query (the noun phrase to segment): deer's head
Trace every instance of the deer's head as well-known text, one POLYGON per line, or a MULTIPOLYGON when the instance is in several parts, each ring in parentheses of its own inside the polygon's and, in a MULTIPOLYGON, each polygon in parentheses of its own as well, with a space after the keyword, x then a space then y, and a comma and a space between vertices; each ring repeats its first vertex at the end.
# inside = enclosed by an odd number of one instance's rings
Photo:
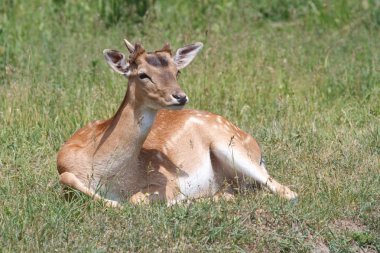
POLYGON ((200 42, 185 46, 177 50, 174 57, 168 43, 162 49, 151 52, 146 52, 144 48, 138 43, 133 45, 125 39, 124 41, 126 46, 130 54, 128 58, 121 52, 114 50, 106 49, 103 51, 106 61, 114 71, 128 78, 130 87, 133 84, 136 100, 153 109, 159 109, 163 108, 174 109, 180 109, 187 103, 188 97, 182 90, 178 84, 178 77, 180 69, 184 68, 192 61, 203 46, 200 42))

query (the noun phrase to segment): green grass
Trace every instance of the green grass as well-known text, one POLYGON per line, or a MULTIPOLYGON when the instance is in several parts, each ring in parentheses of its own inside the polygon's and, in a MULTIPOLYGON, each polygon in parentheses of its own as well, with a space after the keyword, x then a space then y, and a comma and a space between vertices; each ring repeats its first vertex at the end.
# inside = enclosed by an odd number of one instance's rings
POLYGON ((305 252, 326 247, 332 252, 357 252, 361 249, 380 251, 380 6, 379 0, 247 1, 141 1, 93 1, 89 4, 83 1, 47 0, 20 1, 5 0, 0 3, 0 252, 105 252, 140 251, 187 252, 191 251, 250 252, 305 252), (200 40, 206 45, 199 56, 182 74, 180 84, 190 97, 189 107, 215 112, 226 117, 257 138, 264 152, 270 174, 299 193, 299 202, 295 206, 261 190, 241 194, 232 202, 217 202, 204 201, 167 208, 163 203, 146 206, 125 205, 123 210, 109 209, 80 194, 71 202, 65 201, 58 183, 55 156, 61 144, 88 121, 110 117, 116 110, 123 97, 127 83, 120 77, 110 72, 101 53, 104 48, 123 49, 123 37, 133 41, 141 41, 149 50, 158 48, 168 41, 174 48, 200 40))

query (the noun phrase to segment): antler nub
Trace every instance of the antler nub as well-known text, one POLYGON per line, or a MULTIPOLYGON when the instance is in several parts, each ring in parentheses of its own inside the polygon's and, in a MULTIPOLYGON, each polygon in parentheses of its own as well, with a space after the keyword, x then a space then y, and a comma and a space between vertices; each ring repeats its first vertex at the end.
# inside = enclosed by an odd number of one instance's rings
POLYGON ((145 52, 145 50, 141 44, 137 43, 135 43, 134 47, 134 51, 130 54, 129 59, 129 63, 132 64, 138 57, 139 56, 145 52))
POLYGON ((162 49, 155 51, 158 52, 167 52, 171 55, 172 55, 172 51, 170 47, 170 44, 169 43, 165 43, 162 49))
POLYGON ((128 40, 124 39, 124 42, 129 52, 132 53, 135 51, 135 48, 132 43, 131 44, 128 40))

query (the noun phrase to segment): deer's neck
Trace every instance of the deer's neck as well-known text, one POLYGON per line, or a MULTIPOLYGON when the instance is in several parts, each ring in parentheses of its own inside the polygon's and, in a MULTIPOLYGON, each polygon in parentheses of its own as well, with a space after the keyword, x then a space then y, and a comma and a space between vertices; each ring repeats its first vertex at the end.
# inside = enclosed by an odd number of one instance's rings
POLYGON ((128 87, 126 94, 123 101, 114 117, 112 118, 111 127, 116 129, 121 132, 122 135, 128 138, 122 138, 122 140, 129 142, 129 140, 135 140, 141 142, 141 146, 145 140, 155 119, 158 110, 154 110, 142 104, 136 96, 135 90, 135 86, 131 83, 128 87))
POLYGON ((106 170, 109 172, 126 168, 131 169, 136 168, 139 154, 143 144, 147 136, 156 117, 157 111, 144 106, 136 97, 134 84, 130 83, 123 101, 114 117, 110 120, 110 124, 104 133, 102 139, 99 144, 100 158, 102 164, 107 163, 108 165, 106 170))

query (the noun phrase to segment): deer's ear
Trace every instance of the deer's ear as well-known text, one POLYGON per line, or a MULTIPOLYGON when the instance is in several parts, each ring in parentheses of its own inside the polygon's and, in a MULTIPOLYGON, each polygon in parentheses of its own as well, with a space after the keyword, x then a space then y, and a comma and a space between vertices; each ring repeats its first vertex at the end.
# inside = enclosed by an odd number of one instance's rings
POLYGON ((111 68, 112 69, 116 72, 123 75, 128 76, 130 73, 129 66, 129 64, 126 60, 126 58, 124 54, 116 50, 106 49, 102 51, 107 62, 111 68))
POLYGON ((173 59, 177 67, 177 69, 181 69, 186 67, 187 65, 191 63, 191 62, 202 48, 203 46, 204 45, 200 42, 196 42, 196 43, 188 45, 178 49, 173 59))

